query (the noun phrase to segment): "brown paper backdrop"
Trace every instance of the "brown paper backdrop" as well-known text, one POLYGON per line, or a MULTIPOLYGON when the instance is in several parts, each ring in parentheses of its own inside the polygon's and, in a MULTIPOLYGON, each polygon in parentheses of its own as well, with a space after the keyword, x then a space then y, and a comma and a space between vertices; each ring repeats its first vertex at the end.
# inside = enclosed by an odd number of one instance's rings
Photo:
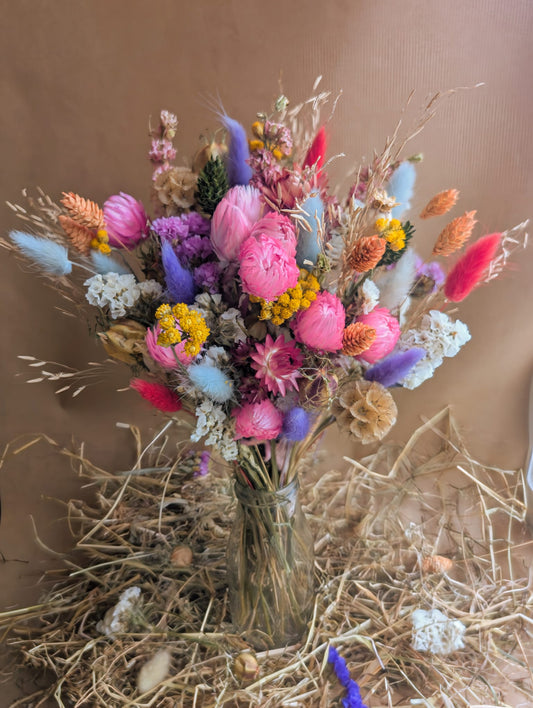
MULTIPOLYGON (((1 149, 0 196, 16 203, 23 188, 39 185, 57 200, 63 190, 72 190, 100 202, 120 189, 147 201, 151 169, 146 159, 148 118, 165 108, 179 115, 178 160, 191 158, 201 132, 217 126, 204 97, 219 94, 228 113, 248 126, 258 110, 269 110, 282 76, 283 90, 294 104, 309 95, 316 76, 323 75, 322 86, 343 94, 331 124, 331 153, 347 153, 332 171, 336 179, 383 146, 386 136, 391 134, 412 89, 417 91, 405 118, 406 127, 430 92, 484 83, 484 87, 459 92, 442 105, 436 117, 412 143, 406 153, 423 152, 413 214, 436 192, 453 186, 461 190, 460 210, 478 209, 478 234, 506 229, 531 216, 533 4, 530 0, 384 0, 198 1, 160 0, 3 0, 0 4, 1 149)), ((81 367, 104 356, 88 335, 85 323, 64 318, 55 309, 62 301, 4 251, 0 251, 0 301, 2 305, 2 442, 41 431, 62 444, 84 441, 87 454, 107 468, 126 469, 133 456, 128 432, 115 428, 116 420, 153 428, 158 421, 132 392, 114 393, 128 381, 125 368, 75 399, 55 395, 53 384, 24 384, 29 372, 17 358, 20 353, 81 367)), ((532 362, 533 251, 532 247, 514 259, 514 271, 472 295, 459 312, 469 326, 474 339, 419 390, 397 394, 401 420, 390 436, 405 441, 421 420, 451 403, 474 455, 489 463, 515 469, 523 464, 527 447, 526 415, 532 362)), ((42 541, 56 549, 69 548, 64 506, 47 498, 67 499, 83 493, 65 461, 41 442, 15 457, 8 453, 0 472, 3 517, 0 526, 0 608, 34 600, 43 588, 38 583, 43 569, 58 562, 35 543, 30 517, 34 518, 42 541)), ((415 243, 427 254, 441 224, 420 228, 415 243)), ((331 447, 356 456, 361 451, 332 432, 331 447)), ((1 233, 20 225, 8 208, 1 206, 1 233)))

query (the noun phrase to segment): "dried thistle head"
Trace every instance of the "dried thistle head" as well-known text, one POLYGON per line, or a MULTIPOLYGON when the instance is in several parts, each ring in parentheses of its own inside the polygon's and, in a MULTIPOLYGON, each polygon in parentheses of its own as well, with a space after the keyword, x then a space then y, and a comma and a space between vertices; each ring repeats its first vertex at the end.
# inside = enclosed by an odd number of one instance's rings
POLYGON ((345 386, 335 401, 333 412, 341 429, 352 434, 365 445, 382 439, 396 422, 397 416, 397 408, 393 398, 387 389, 377 382, 359 380, 350 383, 345 386))
POLYGON ((386 250, 387 244, 386 240, 377 235, 371 236, 364 236, 357 241, 347 256, 347 263, 352 270, 357 273, 364 273, 376 267, 382 258, 386 250))

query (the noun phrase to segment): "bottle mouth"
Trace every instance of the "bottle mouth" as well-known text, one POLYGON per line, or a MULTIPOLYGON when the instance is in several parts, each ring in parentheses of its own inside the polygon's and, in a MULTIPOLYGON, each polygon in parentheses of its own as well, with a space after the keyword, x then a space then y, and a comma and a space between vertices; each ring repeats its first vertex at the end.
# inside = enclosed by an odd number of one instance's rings
POLYGON ((256 489, 244 484, 238 480, 235 480, 234 487, 235 494, 239 502, 243 505, 249 507, 268 507, 277 506, 294 503, 299 489, 299 482, 296 476, 289 484, 276 490, 256 489))

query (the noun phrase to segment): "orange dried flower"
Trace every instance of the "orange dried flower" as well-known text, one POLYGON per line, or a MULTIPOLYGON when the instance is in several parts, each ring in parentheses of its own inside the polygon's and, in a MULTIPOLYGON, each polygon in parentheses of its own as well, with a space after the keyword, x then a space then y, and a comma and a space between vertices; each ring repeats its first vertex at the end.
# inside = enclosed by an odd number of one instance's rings
POLYGON ((357 356, 369 348, 374 342, 376 338, 376 332, 375 328, 361 322, 357 322, 347 326, 344 330, 343 335, 343 345, 342 349, 343 353, 352 356, 357 356))
POLYGON ((426 219, 435 216, 439 216, 448 212, 456 203, 459 195, 459 191, 455 189, 449 189, 439 193, 432 198, 425 207, 420 214, 420 219, 426 219))
POLYGON ((447 256, 459 249, 468 239, 471 236, 474 226, 478 221, 474 218, 477 211, 466 212, 462 216, 458 217, 448 224, 439 235, 432 252, 433 255, 447 256))
POLYGON ((449 571, 453 566, 453 561, 446 557, 438 555, 434 555, 423 558, 422 561, 421 566, 423 573, 444 573, 449 571))
POLYGON ((61 214, 58 218, 62 227, 72 244, 81 254, 86 256, 90 253, 92 240, 95 238, 95 233, 87 227, 82 225, 70 217, 61 214))
POLYGON ((104 228, 104 215, 102 209, 94 202, 84 198, 72 192, 68 193, 63 193, 63 198, 61 202, 68 212, 73 220, 86 227, 98 230, 104 228))
POLYGON ((376 267, 385 252, 387 244, 386 240, 376 235, 367 237, 363 237, 357 241, 348 257, 348 264, 356 273, 364 273, 376 267))

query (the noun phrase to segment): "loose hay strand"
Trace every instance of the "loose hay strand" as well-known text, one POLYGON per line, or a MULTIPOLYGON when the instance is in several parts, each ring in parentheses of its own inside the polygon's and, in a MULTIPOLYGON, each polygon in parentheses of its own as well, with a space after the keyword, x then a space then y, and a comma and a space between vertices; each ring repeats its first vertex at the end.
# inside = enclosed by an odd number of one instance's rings
POLYGON ((139 431, 132 429, 137 462, 130 474, 112 474, 93 465, 85 456, 47 442, 69 457, 82 482, 96 489, 94 502, 70 501, 66 508, 84 561, 65 561, 62 581, 37 605, 0 614, 0 624, 18 661, 52 676, 50 686, 30 696, 40 706, 50 697, 60 706, 102 706, 210 708, 217 706, 326 707, 342 697, 342 687, 331 677, 326 658, 330 644, 340 648, 368 706, 497 706, 533 702, 532 649, 532 585, 516 568, 516 554, 531 551, 532 542, 521 539, 523 514, 521 475, 481 465, 470 457, 448 408, 424 423, 402 449, 390 443, 364 459, 350 461, 348 470, 309 470, 302 485, 305 509, 315 535, 318 590, 309 630, 299 645, 255 654, 262 674, 244 684, 234 673, 234 658, 248 647, 241 637, 232 633, 225 588, 225 546, 232 518, 230 484, 224 469, 215 468, 207 478, 192 479, 183 443, 173 459, 161 434, 144 448, 139 431), (436 609, 466 624, 465 648, 445 657, 415 651, 411 645, 411 614, 415 608, 436 609), (145 600, 130 630, 110 640, 96 628, 124 590, 138 585, 145 600), (162 683, 140 696, 135 680, 141 666, 163 647, 172 653, 172 671, 162 683), (194 557, 190 567, 173 567, 170 553, 177 545, 189 545, 194 557), (447 572, 423 572, 422 560, 438 554, 453 561, 447 572), (429 453, 419 450, 428 439, 441 447, 429 453))

